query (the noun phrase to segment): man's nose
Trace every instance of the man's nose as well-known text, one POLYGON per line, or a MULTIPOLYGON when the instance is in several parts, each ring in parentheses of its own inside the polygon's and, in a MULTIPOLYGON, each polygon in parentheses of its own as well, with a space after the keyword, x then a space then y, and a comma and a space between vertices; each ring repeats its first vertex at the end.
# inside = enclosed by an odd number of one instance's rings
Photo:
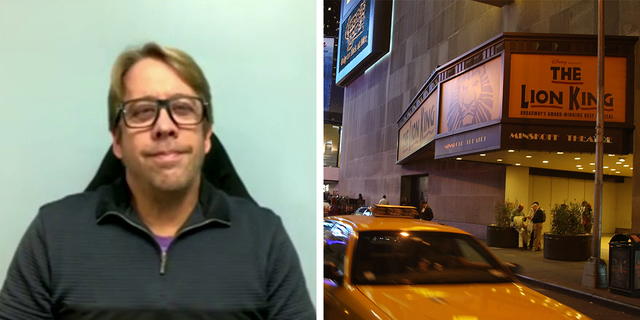
POLYGON ((166 137, 177 136, 178 128, 176 124, 171 117, 166 109, 163 108, 159 110, 158 118, 153 128, 153 135, 155 139, 166 137))

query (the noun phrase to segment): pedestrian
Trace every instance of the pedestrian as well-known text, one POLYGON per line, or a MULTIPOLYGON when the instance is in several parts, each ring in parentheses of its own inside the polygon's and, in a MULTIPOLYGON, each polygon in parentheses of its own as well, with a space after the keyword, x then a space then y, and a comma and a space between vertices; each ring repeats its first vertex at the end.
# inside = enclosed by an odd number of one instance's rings
POLYGON ((527 226, 530 221, 527 221, 527 217, 523 211, 524 205, 520 204, 510 212, 510 219, 514 228, 518 231, 519 235, 518 246, 520 250, 528 250, 527 243, 528 245, 530 235, 527 229, 527 226))
POLYGON ((533 213, 533 217, 531 222, 533 223, 533 246, 531 251, 540 251, 541 241, 541 236, 543 224, 544 220, 545 221, 543 209, 541 209, 538 202, 533 202, 532 207, 533 213))
POLYGON ((331 201, 331 205, 328 212, 328 216, 340 215, 341 213, 340 208, 338 204, 338 199, 334 197, 331 201))
POLYGON ((280 218, 270 210, 258 206, 248 199, 230 196, 212 185, 201 173, 205 155, 210 151, 213 120, 210 88, 202 70, 188 54, 178 49, 148 43, 141 47, 125 51, 117 58, 112 70, 108 101, 109 126, 115 155, 124 165, 124 175, 111 184, 102 186, 95 191, 72 195, 43 206, 23 236, 8 270, 4 285, 0 291, 0 319, 60 319, 64 318, 145 319, 245 318, 249 315, 259 315, 271 319, 315 319, 315 312, 308 293, 297 254, 280 218))
POLYGON ((423 220, 431 221, 434 217, 433 211, 428 205, 426 201, 422 200, 420 204, 420 210, 417 217, 418 219, 423 220))
POLYGON ((386 199, 386 195, 383 195, 383 198, 379 200, 379 203, 378 204, 384 205, 388 205, 389 203, 390 202, 386 199))
POLYGON ((408 198, 407 197, 403 197, 401 202, 401 206, 408 206, 409 204, 408 198))
POLYGON ((593 213, 592 206, 587 201, 583 201, 582 204, 581 213, 583 221, 584 231, 586 233, 591 233, 591 231, 593 224, 593 213))

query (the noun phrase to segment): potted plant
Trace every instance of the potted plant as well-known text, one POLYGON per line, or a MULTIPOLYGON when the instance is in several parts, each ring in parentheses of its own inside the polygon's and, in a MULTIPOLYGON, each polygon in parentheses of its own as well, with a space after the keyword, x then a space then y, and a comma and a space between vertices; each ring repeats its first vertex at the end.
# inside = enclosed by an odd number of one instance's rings
POLYGON ((555 204, 551 211, 551 232, 544 233, 544 257, 548 259, 568 261, 585 261, 590 259, 593 235, 585 232, 585 223, 592 223, 586 220, 583 214, 584 210, 582 203, 574 202, 567 203, 555 204))
POLYGON ((495 223, 487 226, 487 245, 492 247, 513 248, 518 248, 518 232, 511 226, 510 213, 517 205, 514 203, 506 201, 498 201, 494 207, 494 215, 495 223))

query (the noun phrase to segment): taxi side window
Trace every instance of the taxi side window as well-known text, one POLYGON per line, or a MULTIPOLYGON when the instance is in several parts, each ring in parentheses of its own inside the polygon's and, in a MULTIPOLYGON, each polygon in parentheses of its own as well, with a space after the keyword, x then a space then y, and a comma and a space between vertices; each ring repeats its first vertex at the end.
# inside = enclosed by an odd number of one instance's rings
POLYGON ((337 223, 332 226, 330 232, 325 232, 324 243, 324 258, 326 262, 330 262, 334 264, 338 269, 344 272, 344 260, 349 234, 349 230, 343 225, 337 223))
POLYGON ((488 261, 479 253, 480 252, 472 247, 471 247, 469 243, 460 239, 456 239, 456 243, 461 253, 464 258, 471 262, 476 263, 488 264, 488 261))

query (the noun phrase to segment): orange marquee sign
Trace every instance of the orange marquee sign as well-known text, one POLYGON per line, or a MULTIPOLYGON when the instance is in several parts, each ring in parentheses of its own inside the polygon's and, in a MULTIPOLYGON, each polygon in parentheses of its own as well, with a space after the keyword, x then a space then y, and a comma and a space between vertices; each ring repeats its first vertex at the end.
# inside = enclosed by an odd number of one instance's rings
MULTIPOLYGON (((591 56, 522 54, 513 53, 511 59, 509 117, 514 118, 570 120, 595 121, 597 104, 597 57, 591 56)), ((626 80, 626 57, 605 57, 604 111, 606 122, 625 122, 626 80)))

